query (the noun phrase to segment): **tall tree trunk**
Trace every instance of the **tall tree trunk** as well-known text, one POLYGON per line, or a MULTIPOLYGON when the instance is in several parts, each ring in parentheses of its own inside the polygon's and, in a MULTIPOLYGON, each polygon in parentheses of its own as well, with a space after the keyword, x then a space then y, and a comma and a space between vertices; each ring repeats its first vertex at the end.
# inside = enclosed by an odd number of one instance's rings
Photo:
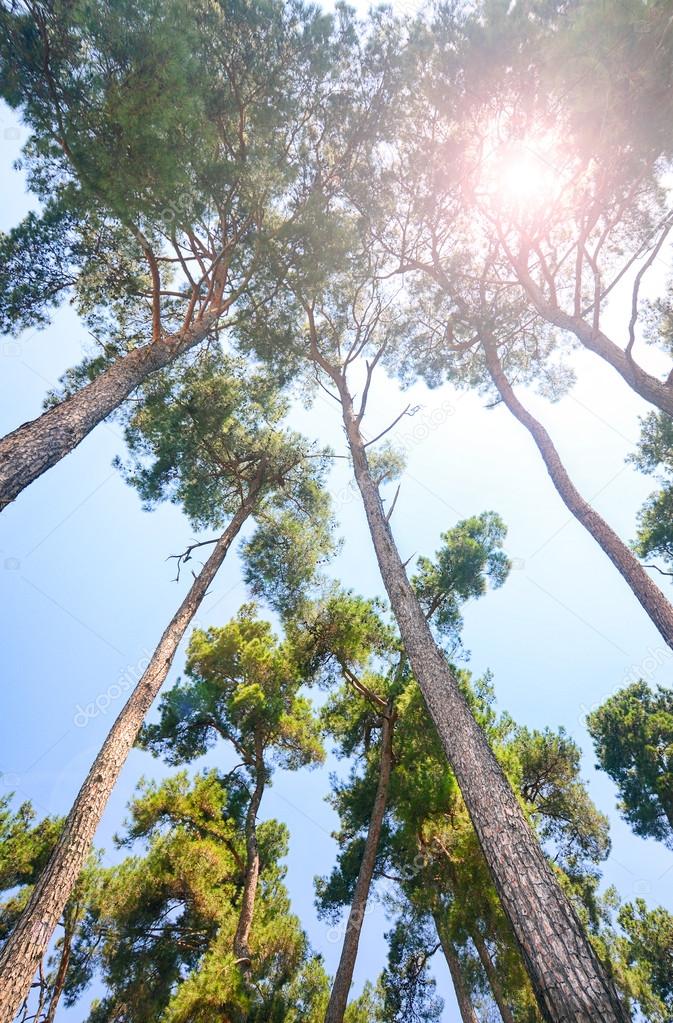
POLYGON ((37 882, 25 909, 0 954, 0 1023, 10 1023, 27 992, 35 972, 45 953, 54 930, 88 856, 92 841, 109 797, 136 739, 146 714, 166 678, 178 646, 237 534, 255 506, 257 492, 251 492, 242 504, 217 542, 213 551, 163 634, 147 668, 112 727, 83 784, 68 816, 62 833, 51 857, 37 882))
POLYGON ((504 1023, 514 1023, 514 1017, 505 997, 498 975, 482 935, 475 929, 470 935, 474 944, 480 960, 485 971, 492 994, 504 1023))
POLYGON ((140 348, 118 359, 95 379, 71 396, 35 419, 25 423, 0 440, 0 511, 13 500, 31 483, 76 447, 92 430, 121 404, 149 375, 166 366, 205 338, 221 314, 221 309, 206 315, 192 326, 140 348))
POLYGON ((503 401, 512 414, 526 427, 536 443, 556 490, 569 510, 594 538, 621 574, 642 606, 669 646, 673 647, 673 607, 630 550, 597 512, 582 497, 573 484, 546 429, 523 405, 517 397, 505 374, 494 343, 484 339, 483 346, 489 373, 503 401))
POLYGON ((371 476, 359 424, 343 375, 330 367, 341 398, 344 424, 355 472, 383 581, 413 670, 462 793, 502 903, 519 944, 541 1010, 550 1023, 627 1023, 628 1018, 616 991, 599 962, 572 907, 561 890, 511 788, 461 692, 456 677, 435 642, 408 579, 395 544, 376 484, 371 476))
MULTIPOLYGON (((54 1023, 57 1008, 64 990, 72 952, 72 943, 74 935, 76 911, 74 909, 72 919, 66 909, 62 950, 56 975, 50 997, 48 1009, 44 1019, 44 1023, 54 1023)), ((38 1023, 40 1017, 36 1017, 38 1023)))
POLYGON ((261 737, 256 733, 255 738, 255 787, 247 810, 245 826, 246 844, 246 859, 244 884, 241 908, 233 943, 233 950, 238 964, 245 969, 249 966, 251 959, 249 947, 249 938, 252 925, 260 868, 259 847, 257 837, 256 820, 263 795, 266 780, 261 737))
POLYGON ((20 1017, 17 1016, 17 1023, 29 1023, 33 1020, 39 1020, 43 1011, 47 996, 47 983, 44 974, 44 965, 42 961, 39 966, 38 977, 36 983, 32 985, 39 988, 39 993, 37 1005, 34 1013, 29 1016, 29 995, 27 995, 20 1009, 20 1017))
POLYGON ((596 329, 580 316, 571 315, 563 310, 557 305, 547 300, 541 288, 537 285, 524 265, 514 259, 514 267, 522 285, 532 302, 537 312, 548 322, 575 335, 583 346, 597 355, 614 368, 631 388, 647 401, 673 417, 673 388, 671 376, 664 382, 648 373, 631 358, 629 354, 612 341, 602 330, 596 329))
POLYGON ((374 871, 383 821, 387 804, 392 763, 392 746, 395 718, 395 711, 390 700, 383 715, 379 776, 360 868, 350 909, 339 962, 325 1016, 325 1023, 342 1023, 347 1005, 370 888, 374 871))
POLYGON ((478 1023, 471 999, 470 994, 464 979, 459 959, 452 942, 448 936, 439 912, 433 912, 433 918, 438 937, 440 941, 443 953, 449 969, 461 1016, 462 1023, 478 1023))

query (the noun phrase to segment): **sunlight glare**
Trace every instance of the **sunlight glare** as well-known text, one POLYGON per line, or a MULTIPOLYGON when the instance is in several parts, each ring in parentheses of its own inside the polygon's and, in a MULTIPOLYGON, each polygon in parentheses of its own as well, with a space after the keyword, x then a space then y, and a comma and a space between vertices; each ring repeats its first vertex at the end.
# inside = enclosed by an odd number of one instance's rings
POLYGON ((536 206, 552 199, 554 190, 554 176, 552 171, 536 153, 523 149, 505 156, 502 163, 500 178, 499 190, 505 203, 518 205, 524 203, 536 206))
POLYGON ((566 171, 559 151, 558 140, 551 131, 530 132, 524 137, 508 138, 500 125, 494 122, 486 132, 479 162, 477 195, 493 215, 511 217, 516 220, 537 221, 546 214, 560 196, 566 171))

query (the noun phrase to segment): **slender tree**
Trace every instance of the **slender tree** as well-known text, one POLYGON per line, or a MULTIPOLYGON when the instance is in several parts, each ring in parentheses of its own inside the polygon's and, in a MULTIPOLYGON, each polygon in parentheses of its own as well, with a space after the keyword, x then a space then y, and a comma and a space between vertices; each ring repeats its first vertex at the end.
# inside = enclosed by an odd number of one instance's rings
MULTIPOLYGON (((150 707, 167 676, 179 644, 241 528, 251 516, 282 515, 290 511, 311 521, 318 537, 328 528, 326 497, 318 488, 321 461, 310 457, 304 440, 272 427, 283 416, 284 406, 273 403, 273 390, 263 378, 239 377, 223 372, 221 361, 216 355, 214 364, 202 365, 177 383, 170 375, 155 383, 128 427, 128 438, 138 460, 130 473, 142 495, 150 501, 168 497, 183 504, 195 525, 225 526, 218 539, 204 542, 215 546, 163 634, 144 673, 112 727, 79 792, 54 851, 37 882, 28 903, 0 956, 0 1021, 10 1021, 23 998, 88 855, 91 843, 108 799, 150 707), (260 421, 260 394, 264 395, 266 421, 260 421)), ((198 543, 179 557, 182 565, 198 543)), ((304 568, 310 575, 313 566, 304 563, 304 568)))
MULTIPOLYGON (((378 708, 381 730, 376 786, 359 868, 345 927, 344 939, 325 1017, 325 1023, 340 1023, 344 1019, 356 961, 361 931, 366 913, 388 798, 393 760, 393 740, 396 715, 393 698, 389 698, 378 708)), ((376 696, 375 703, 382 699, 376 696)))
MULTIPOLYGON (((555 398, 570 384, 571 371, 554 366, 561 320, 540 311, 517 281, 512 281, 514 253, 524 246, 539 281, 559 302, 568 293, 580 307, 596 295, 587 295, 586 275, 595 273, 604 285, 611 265, 625 259, 626 237, 638 250, 662 201, 651 153, 612 163, 612 178, 601 157, 588 169, 576 133, 563 134, 564 163, 557 151, 536 153, 535 146, 552 145, 541 114, 526 96, 519 46, 530 32, 544 52, 559 45, 558 35, 576 30, 565 25, 527 27, 517 12, 503 20, 499 10, 490 10, 481 24, 439 18, 436 38, 456 49, 460 57, 443 65, 430 61, 418 67, 419 89, 405 114, 428 126, 420 135, 401 135, 392 174, 388 169, 374 189, 379 204, 367 212, 368 231, 386 274, 403 274, 422 308, 419 327, 409 331, 397 356, 397 369, 405 377, 420 375, 432 382, 448 379, 462 387, 494 387, 500 400, 532 435, 560 498, 608 556, 667 643, 673 642, 673 607, 624 542, 578 492, 550 436, 512 388, 511 380, 534 381, 555 398), (546 193, 524 202, 517 190, 516 175, 535 177, 537 163, 546 193), (496 30, 505 34, 494 66, 484 66, 483 53, 496 30), (562 183, 548 182, 541 171, 545 161, 562 164, 562 183), (446 133, 461 139, 447 162, 446 133), (635 175, 640 175, 637 194, 626 198, 635 175), (506 123, 496 130, 493 104, 506 123), (470 137, 470 124, 477 125, 477 141, 470 137)), ((631 355, 642 281, 665 242, 672 222, 667 221, 645 247, 631 302, 630 344, 626 354, 607 338, 606 343, 631 367, 630 376, 641 374, 631 355)), ((652 383, 673 407, 673 388, 651 376, 652 383)), ((596 316, 582 331, 596 340, 600 333, 596 316)), ((655 515, 657 523, 665 521, 666 498, 662 495, 662 515, 655 515)), ((539 103, 550 103, 551 84, 539 103)), ((543 75, 541 66, 529 73, 543 75)), ((666 329, 659 340, 666 346, 666 329)))
MULTIPOLYGON (((595 115, 589 82, 604 86, 605 64, 582 68, 579 86, 576 77, 581 28, 598 16, 598 8, 592 4, 559 22, 556 10, 537 11, 534 20, 493 7, 470 16, 439 14, 433 24, 433 39, 416 69, 418 86, 402 116, 422 126, 417 133, 401 133, 392 159, 373 187, 377 202, 365 207, 369 233, 388 274, 404 274, 423 310, 418 318, 424 329, 411 331, 397 361, 402 373, 479 388, 488 379, 507 408, 530 431, 561 499, 609 557, 668 644, 673 641, 673 607, 621 539, 578 492, 544 426, 528 411, 509 380, 535 381, 556 397, 569 384, 570 371, 553 372, 552 361, 559 348, 559 327, 571 332, 618 367, 633 385, 662 408, 673 408, 673 388, 640 368, 633 356, 645 278, 666 243, 672 223, 659 182, 658 153, 669 144, 657 116, 642 129, 620 102, 606 103, 604 113, 612 131, 601 125, 599 147, 586 130, 586 121, 595 115), (604 301, 631 268, 635 277, 624 334, 630 338, 625 352, 600 329, 604 301), (561 75, 549 71, 550 55, 563 51, 569 66, 561 75), (453 55, 450 61, 431 55, 434 46, 453 55), (530 62, 523 54, 533 51, 544 58, 530 62), (562 308, 567 300, 575 303, 572 315, 562 308), (540 88, 530 92, 530 77, 540 88)), ((662 12, 645 19, 637 5, 626 4, 624 20, 610 25, 611 48, 624 55, 624 65, 614 72, 622 87, 642 56, 645 37, 653 42, 666 27, 662 12), (629 31, 639 40, 633 53, 629 31)), ((645 512, 643 537, 652 528, 651 550, 656 553, 670 498, 666 491, 645 512)), ((635 110, 659 83, 643 73, 631 97, 635 110)), ((665 307, 648 336, 668 350, 665 307)), ((667 34, 656 58, 664 60, 670 44, 667 34)))
POLYGON ((478 1023, 469 990, 465 980, 464 971, 456 948, 451 938, 447 935, 444 921, 437 911, 433 916, 433 919, 444 957, 448 966, 458 1005, 462 1023, 478 1023))
MULTIPOLYGON (((619 572, 668 645, 673 645, 673 606, 630 549, 596 510, 582 496, 573 482, 549 433, 516 393, 509 379, 514 374, 524 377, 551 375, 544 343, 529 329, 525 332, 513 327, 510 310, 502 308, 501 299, 495 294, 486 299, 483 288, 470 310, 465 302, 459 315, 450 315, 452 281, 445 273, 440 282, 434 277, 425 301, 429 330, 406 345, 405 369, 424 374, 428 365, 430 377, 445 376, 460 386, 477 386, 483 389, 494 388, 498 399, 528 431, 536 444, 554 487, 568 509, 599 545, 619 572), (513 333, 517 336, 500 344, 497 337, 513 333)), ((644 539, 649 528, 652 542, 642 542, 638 553, 663 553, 665 549, 667 490, 650 500, 641 517, 641 535, 644 539)), ((549 383, 552 388, 563 380, 549 383)))
MULTIPOLYGON (((374 875, 382 829, 387 810, 393 763, 393 744, 398 702, 408 683, 408 666, 404 651, 397 652, 400 643, 388 631, 371 604, 346 594, 333 596, 301 627, 307 643, 306 653, 315 671, 316 662, 327 668, 337 663, 347 689, 341 696, 341 703, 349 697, 366 701, 353 720, 347 711, 330 709, 327 720, 350 754, 362 745, 365 753, 372 751, 372 722, 376 722, 381 736, 375 748, 375 789, 358 871, 344 933, 344 939, 326 1016, 327 1023, 343 1023, 363 925, 374 875), (372 657, 394 660, 383 675, 369 662, 372 657)), ((488 578, 496 587, 504 581, 510 564, 501 549, 506 527, 495 513, 486 513, 459 523, 442 536, 442 546, 435 559, 421 558, 414 584, 428 621, 433 620, 442 639, 454 649, 460 645, 461 606, 466 600, 484 594, 488 578)))
POLYGON ((97 828, 110 795, 148 711, 168 673, 177 647, 242 525, 254 508, 254 500, 251 496, 234 516, 164 632, 148 666, 111 729, 80 790, 66 821, 61 837, 37 883, 22 915, 0 955, 0 1020, 10 1023, 30 984, 34 973, 45 952, 56 924, 84 866, 97 828))
POLYGON ((625 1020, 627 1016, 614 986, 598 960, 568 899, 564 895, 504 774, 466 702, 455 675, 435 641, 399 556, 370 464, 362 425, 374 369, 384 353, 392 333, 401 328, 374 287, 351 287, 348 298, 332 300, 329 288, 321 292, 320 300, 305 301, 310 358, 332 386, 341 409, 344 428, 379 567, 406 652, 459 785, 500 898, 522 952, 536 998, 545 1017, 551 1021, 625 1020), (347 379, 347 371, 367 347, 368 355, 366 382, 356 407, 347 379), (354 312, 348 320, 343 310, 350 305, 354 312), (342 320, 336 321, 333 305, 341 312, 342 320))
POLYGON ((289 769, 319 763, 324 756, 309 702, 298 691, 304 681, 297 670, 289 644, 278 644, 268 623, 258 620, 253 606, 245 606, 236 619, 223 628, 195 631, 190 641, 186 670, 189 681, 170 690, 161 700, 159 723, 146 726, 140 739, 143 746, 174 764, 188 762, 205 752, 220 737, 232 746, 250 783, 244 823, 246 850, 243 888, 237 926, 233 938, 233 949, 237 964, 248 969, 251 962, 250 938, 260 873, 260 859, 257 818, 273 764, 289 769))
POLYGON ((546 429, 530 412, 516 395, 507 377, 495 342, 484 337, 482 341, 486 364, 491 378, 501 400, 515 417, 529 431, 539 450, 552 481, 565 505, 596 541, 623 577, 642 606, 669 646, 673 646, 673 607, 627 546, 588 502, 584 500, 572 482, 546 429))

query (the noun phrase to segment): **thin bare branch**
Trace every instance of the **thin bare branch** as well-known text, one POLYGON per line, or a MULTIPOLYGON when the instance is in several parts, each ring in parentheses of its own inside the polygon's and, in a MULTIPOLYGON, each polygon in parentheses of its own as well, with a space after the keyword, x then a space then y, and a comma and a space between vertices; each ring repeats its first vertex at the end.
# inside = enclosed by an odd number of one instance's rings
POLYGON ((386 521, 389 523, 395 508, 400 491, 401 485, 402 484, 398 484, 391 506, 386 516, 386 521))
POLYGON ((657 257, 673 225, 673 217, 665 224, 657 243, 653 248, 648 258, 638 272, 635 279, 632 294, 632 300, 631 315, 629 323, 629 339, 625 353, 630 360, 632 356, 632 351, 635 341, 635 328, 639 312, 638 305, 639 291, 642 279, 657 257))
POLYGON ((405 415, 409 415, 411 417, 419 410, 420 406, 414 406, 413 408, 408 404, 405 409, 400 413, 392 423, 372 439, 364 443, 363 447, 366 448, 375 443, 392 430, 405 415))

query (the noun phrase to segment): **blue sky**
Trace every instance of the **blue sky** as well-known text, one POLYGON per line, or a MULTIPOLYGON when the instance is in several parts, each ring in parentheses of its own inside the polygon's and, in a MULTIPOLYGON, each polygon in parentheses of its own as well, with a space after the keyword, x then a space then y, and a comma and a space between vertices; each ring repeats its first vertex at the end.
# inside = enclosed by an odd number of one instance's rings
MULTIPOLYGON (((613 849, 603 874, 626 901, 637 896, 672 908, 673 854, 660 845, 635 838, 616 814, 614 787, 595 769, 583 715, 634 676, 671 685, 673 657, 619 575, 558 499, 529 436, 505 409, 487 410, 484 399, 445 387, 430 392, 420 384, 404 395, 393 382, 383 380, 371 394, 369 430, 373 436, 409 402, 422 406, 414 419, 403 419, 393 436, 407 451, 408 464, 392 524, 403 557, 434 552, 442 532, 464 516, 494 508, 510 526, 506 548, 515 565, 507 584, 467 609, 465 636, 473 671, 493 670, 498 706, 529 727, 564 726, 584 750, 584 772, 596 804, 611 817, 613 849)), ((175 567, 166 557, 183 549, 194 534, 178 510, 165 506, 148 515, 110 463, 124 449, 117 425, 104 424, 67 458, 32 486, 0 516, 0 554, 2 686, 0 785, 32 800, 39 813, 66 813, 120 705, 124 679, 135 679, 188 586, 188 576, 174 583, 175 567), (84 721, 81 709, 95 700, 110 706, 84 721)), ((623 461, 634 445, 645 406, 610 369, 584 351, 571 356, 579 383, 556 407, 529 393, 526 399, 547 425, 577 486, 625 540, 633 536, 636 511, 653 486, 623 461)), ((287 877, 293 904, 329 969, 335 969, 339 936, 315 916, 311 877, 329 872, 335 858, 334 816, 323 800, 330 784, 327 769, 276 776, 262 813, 285 820, 292 834, 287 877)), ((46 330, 0 340, 0 434, 39 414, 44 395, 66 368, 80 361, 88 335, 71 310, 65 307, 46 330)), ((338 461, 331 481, 344 544, 333 570, 344 584, 369 596, 383 592, 361 509, 349 482, 348 462, 338 461)), ((20 173, 11 169, 26 135, 11 111, 0 107, 0 165, 6 185, 0 203, 0 229, 17 222, 30 206, 20 173)), ((161 764, 134 750, 107 809, 96 843, 108 847, 139 777, 162 774, 161 764)), ((224 565, 199 615, 200 625, 225 623, 247 597, 235 557, 224 565)), ((321 395, 311 409, 296 408, 292 425, 344 451, 337 410, 321 395)), ((356 975, 356 991, 383 966, 385 915, 378 906, 367 917, 356 975)), ((456 1018, 447 971, 436 961, 439 990, 446 999, 445 1020, 456 1018)), ((619 299, 610 313, 618 340, 626 330, 619 299)), ((207 761, 226 767, 230 753, 219 747, 207 761)), ((179 651, 170 679, 178 677, 184 657, 179 651)), ((83 1017, 81 1008, 62 1017, 83 1017)))

